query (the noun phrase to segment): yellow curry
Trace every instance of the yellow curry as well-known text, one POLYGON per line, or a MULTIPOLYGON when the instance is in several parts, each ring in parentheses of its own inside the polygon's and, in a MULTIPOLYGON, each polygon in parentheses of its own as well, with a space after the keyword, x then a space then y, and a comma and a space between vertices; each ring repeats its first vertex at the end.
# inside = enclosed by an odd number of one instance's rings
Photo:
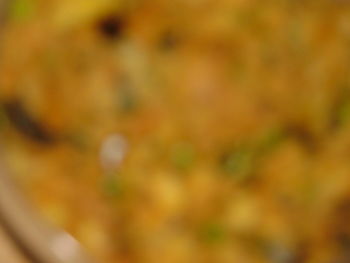
POLYGON ((113 0, 13 0, 10 4, 6 23, 1 36, 0 53, 0 129, 6 160, 23 189, 47 219, 72 233, 101 263, 350 263, 350 2, 345 0, 113 0))

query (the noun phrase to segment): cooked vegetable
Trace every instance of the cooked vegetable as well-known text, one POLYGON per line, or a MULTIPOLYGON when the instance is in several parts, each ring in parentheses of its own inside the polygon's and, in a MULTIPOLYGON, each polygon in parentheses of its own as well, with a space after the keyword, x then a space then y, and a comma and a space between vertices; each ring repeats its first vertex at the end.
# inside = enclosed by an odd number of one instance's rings
POLYGON ((24 190, 46 218, 71 233, 102 263, 314 263, 349 262, 350 236, 349 220, 350 172, 350 98, 349 94, 350 72, 349 48, 350 32, 350 1, 330 0, 174 0, 12 0, 8 22, 1 30, 0 58, 0 136, 3 156, 24 190))

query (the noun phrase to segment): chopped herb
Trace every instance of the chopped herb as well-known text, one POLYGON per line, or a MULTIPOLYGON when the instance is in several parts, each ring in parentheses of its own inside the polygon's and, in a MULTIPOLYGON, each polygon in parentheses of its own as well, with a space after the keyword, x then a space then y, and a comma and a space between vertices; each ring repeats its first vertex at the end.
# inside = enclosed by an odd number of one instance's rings
POLYGON ((227 236, 227 233, 224 227, 221 225, 217 223, 208 223, 203 225, 201 231, 200 230, 200 235, 202 240, 207 243, 212 244, 218 243, 224 241, 227 236))
POLYGON ((338 125, 342 126, 348 122, 349 122, 350 118, 350 99, 348 98, 346 99, 344 99, 341 104, 340 104, 337 112, 336 121, 338 125))
POLYGON ((112 175, 107 175, 104 179, 102 184, 103 192, 109 197, 118 197, 120 196, 122 192, 120 183, 117 178, 116 178, 112 175))
POLYGON ((127 83, 121 87, 122 88, 117 89, 118 102, 119 108, 122 112, 123 113, 129 113, 136 109, 137 105, 137 100, 134 93, 131 88, 130 88, 128 83, 127 83))
POLYGON ((31 0, 14 0, 11 5, 10 8, 10 17, 15 20, 20 20, 27 19, 31 17, 35 10, 33 1, 31 0))
POLYGON ((346 126, 350 119, 350 90, 349 85, 346 81, 345 83, 339 83, 338 93, 336 98, 334 102, 333 103, 329 116, 329 127, 331 131, 337 130, 338 129, 344 126, 346 126))
POLYGON ((253 163, 255 158, 255 152, 252 148, 246 147, 241 147, 239 148, 234 150, 224 157, 223 162, 223 167, 225 171, 229 174, 235 175, 237 178, 244 179, 251 173, 253 167, 253 163))
POLYGON ((176 168, 184 170, 189 168, 194 161, 195 157, 195 152, 192 146, 192 145, 185 143, 176 144, 171 153, 171 160, 173 164, 176 168))
POLYGON ((223 169, 227 174, 234 175, 236 179, 243 180, 248 179, 252 174, 254 166, 259 162, 260 157, 276 148, 286 137, 284 131, 280 129, 273 129, 268 132, 261 137, 257 140, 234 148, 223 155, 222 161, 222 165, 223 169))
POLYGON ((276 128, 269 131, 265 134, 262 137, 258 143, 258 149, 260 153, 265 153, 270 151, 274 149, 286 138, 286 134, 285 133, 282 129, 276 128))

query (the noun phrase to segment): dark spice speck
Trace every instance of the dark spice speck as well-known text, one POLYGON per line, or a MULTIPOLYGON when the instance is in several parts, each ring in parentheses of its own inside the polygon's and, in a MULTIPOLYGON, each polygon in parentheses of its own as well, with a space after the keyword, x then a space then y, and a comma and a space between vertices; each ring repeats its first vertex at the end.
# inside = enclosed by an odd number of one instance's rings
POLYGON ((118 16, 114 15, 110 15, 103 18, 99 21, 98 22, 97 27, 99 31, 105 38, 113 40, 121 36, 123 33, 125 27, 125 23, 124 19, 118 16))

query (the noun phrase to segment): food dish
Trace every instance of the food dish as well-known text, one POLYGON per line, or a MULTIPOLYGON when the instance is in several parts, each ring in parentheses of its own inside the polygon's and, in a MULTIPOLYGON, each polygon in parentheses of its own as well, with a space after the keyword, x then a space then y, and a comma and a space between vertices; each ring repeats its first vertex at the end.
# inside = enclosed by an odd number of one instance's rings
POLYGON ((74 235, 101 263, 193 263, 334 262, 348 262, 350 233, 348 225, 350 197, 349 171, 350 87, 349 61, 350 7, 347 1, 274 1, 234 0, 161 1, 57 0, 43 1, 17 0, 12 3, 0 50, 0 69, 1 132, 6 154, 5 158, 23 189, 45 217, 74 235))

